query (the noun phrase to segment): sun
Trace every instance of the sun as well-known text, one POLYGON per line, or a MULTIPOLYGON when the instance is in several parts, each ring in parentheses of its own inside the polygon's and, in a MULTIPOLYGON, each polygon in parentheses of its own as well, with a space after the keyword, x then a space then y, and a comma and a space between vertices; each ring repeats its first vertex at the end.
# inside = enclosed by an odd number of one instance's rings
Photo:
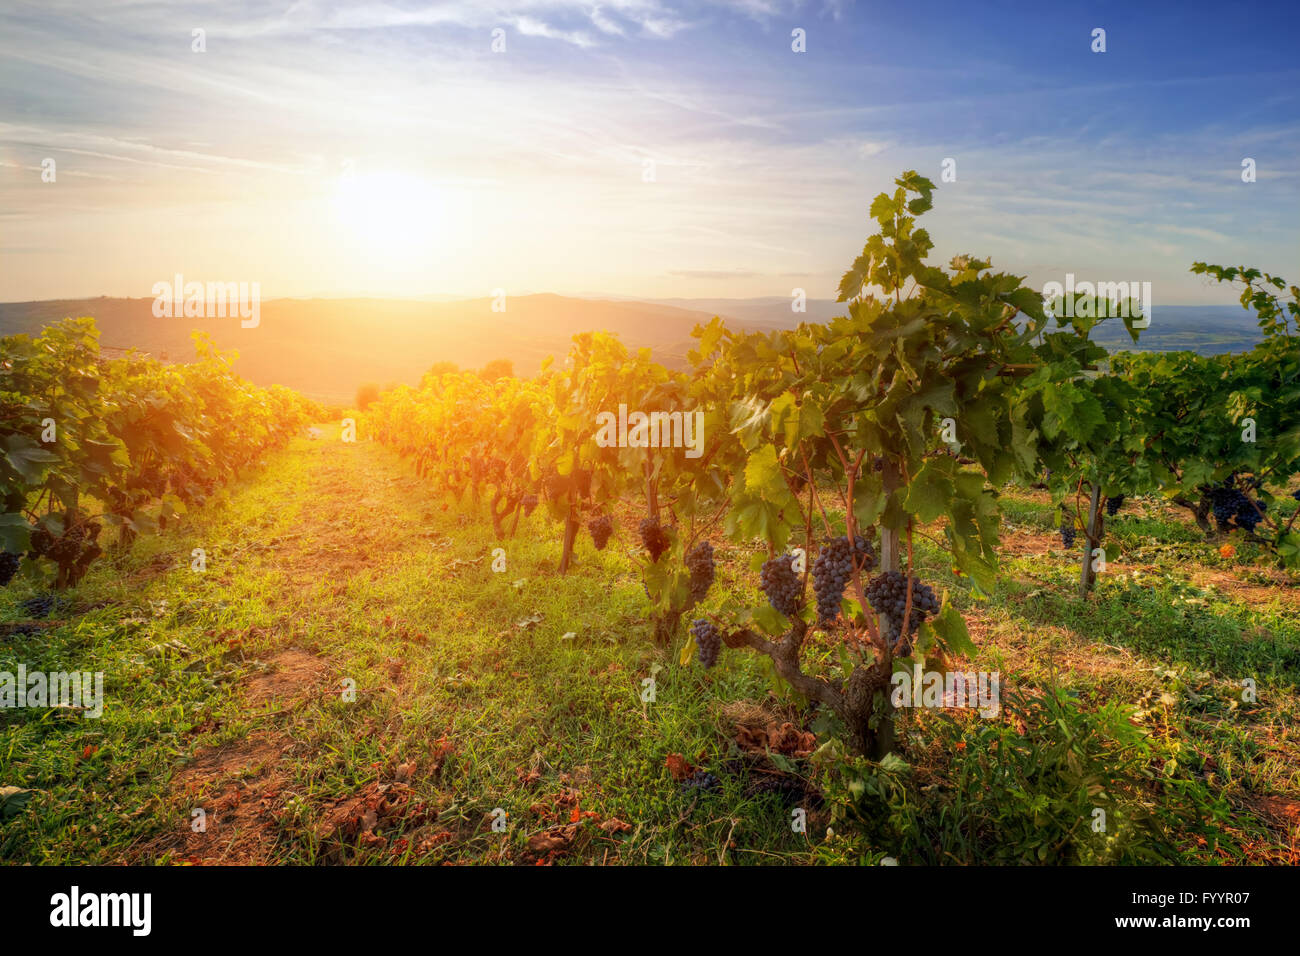
POLYGON ((353 243, 394 263, 426 259, 444 246, 454 228, 448 195, 438 186, 408 174, 391 172, 346 174, 339 180, 333 202, 338 223, 353 243))

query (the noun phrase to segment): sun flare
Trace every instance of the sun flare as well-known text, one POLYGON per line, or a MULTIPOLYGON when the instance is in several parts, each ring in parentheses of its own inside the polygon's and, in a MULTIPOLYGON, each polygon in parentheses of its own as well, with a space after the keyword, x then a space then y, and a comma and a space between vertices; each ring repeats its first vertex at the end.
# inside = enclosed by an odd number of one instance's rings
POLYGON ((349 241, 391 261, 405 261, 428 256, 443 246, 459 225, 454 221, 452 198, 446 190, 427 181, 404 173, 382 172, 361 174, 346 174, 339 181, 333 202, 338 223, 348 236, 349 241))

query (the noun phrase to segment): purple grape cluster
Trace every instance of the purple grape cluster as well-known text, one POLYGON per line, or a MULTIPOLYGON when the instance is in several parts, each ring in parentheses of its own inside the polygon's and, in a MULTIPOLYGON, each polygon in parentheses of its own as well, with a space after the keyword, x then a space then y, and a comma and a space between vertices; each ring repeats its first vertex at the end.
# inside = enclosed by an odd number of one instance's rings
MULTIPOLYGON (((888 629, 884 635, 888 645, 896 644, 902 632, 903 617, 907 610, 907 578, 901 572, 891 571, 874 576, 868 585, 866 596, 869 604, 876 613, 885 615, 888 621, 888 629)), ((908 619, 908 633, 909 637, 917 631, 923 621, 940 610, 940 603, 932 588, 914 577, 911 581, 912 603, 908 619)))
POLYGON ((1106 500, 1106 512, 1108 516, 1113 517, 1117 514, 1123 505, 1126 496, 1122 495, 1108 497, 1106 500))
POLYGON ((712 773, 702 769, 696 771, 683 781, 680 788, 683 794, 689 795, 693 792, 712 792, 721 789, 722 785, 721 780, 712 773))
POLYGON ((670 543, 668 534, 662 527, 657 519, 646 516, 639 524, 639 534, 646 549, 649 553, 652 561, 657 562, 662 554, 668 549, 670 543))
POLYGON ((0 551, 0 587, 7 586, 17 573, 21 562, 22 554, 6 551, 0 551))
MULTIPOLYGON (((1220 485, 1211 487, 1207 492, 1218 529, 1222 532, 1230 531, 1234 526, 1252 532, 1262 519, 1262 512, 1267 510, 1267 502, 1255 502, 1237 486, 1237 477, 1234 473, 1220 485)), ((1245 482, 1247 488, 1257 488, 1261 482, 1257 479, 1245 482)))
POLYGON ((771 558, 764 562, 760 570, 760 584, 772 607, 787 617, 791 617, 798 612, 801 587, 799 580, 793 569, 793 556, 789 554, 782 554, 771 558))
POLYGON ((689 550, 685 558, 685 564, 689 573, 688 583, 690 600, 694 604, 703 600, 712 585, 716 573, 713 548, 710 542, 706 540, 698 543, 689 550))
POLYGON ((847 536, 840 536, 823 547, 814 563, 812 574, 818 609, 818 619, 821 624, 832 623, 839 614, 845 588, 852 577, 854 566, 863 571, 869 571, 875 567, 876 559, 871 543, 861 535, 856 535, 852 547, 847 536))
POLYGON ((711 621, 702 618, 696 620, 692 623, 691 630, 696 642, 697 658, 705 668, 712 668, 717 662, 722 643, 721 636, 716 627, 711 621))
POLYGON ((588 528, 594 544, 599 551, 604 549, 613 531, 613 520, 608 514, 599 516, 589 521, 588 528))

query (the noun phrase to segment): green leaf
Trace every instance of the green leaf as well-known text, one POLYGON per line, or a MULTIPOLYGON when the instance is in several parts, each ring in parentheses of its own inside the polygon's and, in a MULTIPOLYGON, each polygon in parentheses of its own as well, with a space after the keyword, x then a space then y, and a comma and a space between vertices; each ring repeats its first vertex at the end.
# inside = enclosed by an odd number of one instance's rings
POLYGON ((942 645, 951 653, 973 658, 978 651, 970 638, 969 632, 963 617, 953 606, 945 592, 940 612, 933 620, 927 621, 921 627, 931 628, 942 645))
POLYGON ((947 513, 954 494, 954 487, 951 475, 953 458, 941 457, 928 460, 911 482, 904 505, 905 509, 926 524, 947 513))
POLYGON ((25 516, 19 513, 0 514, 0 546, 3 550, 13 553, 20 553, 26 551, 30 545, 30 526, 25 516))
POLYGON ((45 466, 59 461, 59 456, 41 446, 23 434, 12 434, 5 437, 3 441, 6 461, 29 485, 39 484, 46 471, 45 466))
POLYGON ((0 822, 6 821, 18 815, 35 794, 34 790, 24 789, 13 786, 0 786, 0 822))

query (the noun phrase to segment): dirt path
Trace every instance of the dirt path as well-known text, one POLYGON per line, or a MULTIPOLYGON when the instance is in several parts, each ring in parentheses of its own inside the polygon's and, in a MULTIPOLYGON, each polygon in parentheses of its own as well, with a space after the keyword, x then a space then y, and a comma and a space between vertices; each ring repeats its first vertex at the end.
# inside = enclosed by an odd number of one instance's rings
MULTIPOLYGON (((130 862, 151 863, 162 857, 197 865, 232 865, 274 863, 295 766, 310 759, 292 733, 292 725, 312 703, 343 692, 338 664, 315 649, 296 646, 306 605, 315 605, 317 614, 330 612, 319 604, 322 592, 340 596, 356 576, 380 574, 399 541, 391 530, 394 515, 419 521, 411 505, 415 479, 388 455, 373 446, 343 444, 334 429, 320 438, 295 442, 287 457, 260 479, 255 491, 293 509, 293 532, 266 553, 253 555, 233 574, 273 574, 286 585, 275 602, 276 620, 235 635, 213 635, 233 647, 248 642, 270 646, 243 660, 249 670, 235 689, 239 712, 255 721, 255 728, 242 738, 216 745, 196 747, 190 759, 177 762, 171 784, 172 800, 183 813, 175 827, 134 848, 130 862)), ((230 508, 239 511, 242 503, 237 495, 230 508)), ((198 733, 219 728, 199 726, 198 733)))

